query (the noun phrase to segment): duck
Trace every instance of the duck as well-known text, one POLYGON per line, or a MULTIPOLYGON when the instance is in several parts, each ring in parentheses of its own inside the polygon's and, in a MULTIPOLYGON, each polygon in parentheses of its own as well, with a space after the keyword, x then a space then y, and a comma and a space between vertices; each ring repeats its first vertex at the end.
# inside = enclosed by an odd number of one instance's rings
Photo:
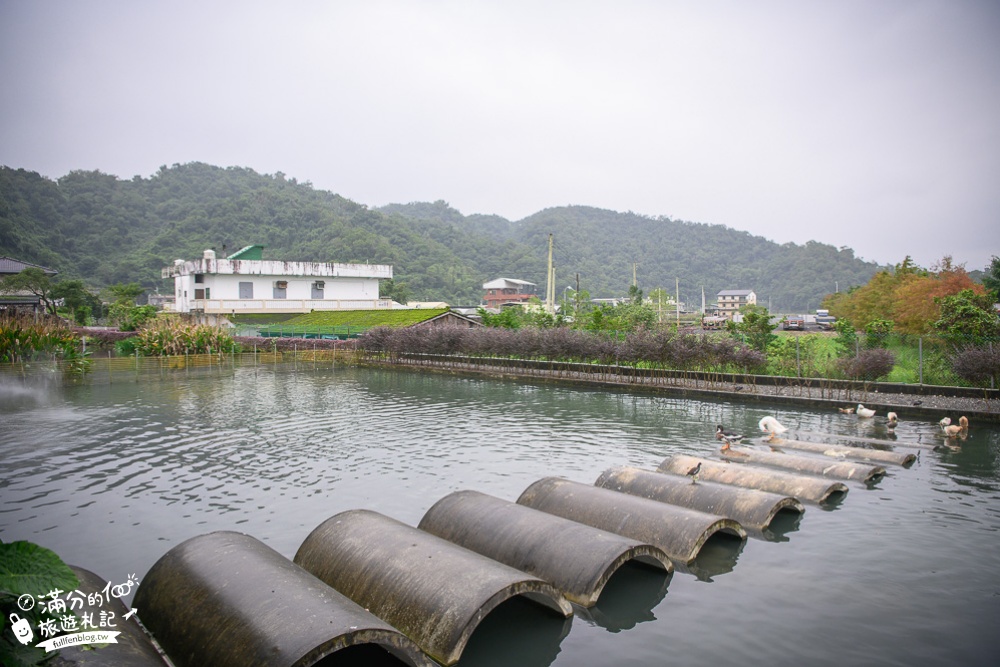
POLYGON ((969 422, 965 416, 961 416, 959 420, 959 425, 952 425, 950 424, 943 427, 944 433, 947 437, 951 438, 961 436, 966 436, 968 431, 969 422))
POLYGON ((938 424, 943 431, 947 426, 951 425, 951 418, 946 416, 939 420, 938 424))
POLYGON ((853 414, 854 412, 854 407, 848 407, 844 408, 842 407, 838 407, 838 411, 843 414, 853 414))
POLYGON ((776 435, 786 432, 789 428, 782 426, 773 416, 766 416, 760 420, 759 425, 760 430, 768 434, 769 434, 768 441, 773 440, 776 435))
POLYGON ((743 436, 738 433, 734 433, 723 428, 721 423, 715 429, 715 440, 726 440, 726 445, 730 445, 743 439, 743 436))
POLYGON ((866 408, 861 404, 859 403, 856 408, 856 413, 859 418, 872 418, 875 414, 875 410, 866 408))
POLYGON ((687 471, 686 475, 691 478, 693 484, 697 483, 697 478, 702 466, 702 462, 700 460, 696 465, 687 471))
POLYGON ((887 412, 887 418, 886 429, 889 434, 893 434, 895 429, 898 424, 898 417, 897 413, 893 412, 887 412))

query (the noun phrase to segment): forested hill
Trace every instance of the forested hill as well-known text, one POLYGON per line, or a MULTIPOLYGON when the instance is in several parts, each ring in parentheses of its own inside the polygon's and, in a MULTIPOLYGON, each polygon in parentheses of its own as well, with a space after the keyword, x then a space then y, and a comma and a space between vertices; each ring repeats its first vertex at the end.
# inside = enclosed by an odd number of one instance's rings
MULTIPOLYGON (((473 215, 465 217, 442 201, 431 203, 392 204, 379 210, 409 218, 419 225, 443 223, 457 229, 523 245, 543 261, 547 255, 548 234, 554 234, 554 263, 557 269, 556 290, 560 295, 566 287, 576 288, 576 273, 580 274, 580 287, 596 297, 620 296, 627 292, 633 276, 633 264, 639 285, 646 294, 659 287, 673 295, 678 281, 682 302, 700 308, 702 287, 710 303, 722 289, 754 289, 761 304, 770 302, 774 311, 803 312, 816 309, 824 295, 866 283, 880 267, 855 257, 852 250, 814 242, 783 245, 727 227, 644 216, 582 206, 549 208, 515 223, 496 216, 473 215)), ((536 263, 534 271, 505 277, 520 277, 544 285, 545 265, 536 263)))
POLYGON ((150 289, 171 290, 158 276, 176 258, 194 259, 207 247, 228 253, 250 244, 264 244, 266 258, 311 261, 392 263, 396 283, 405 282, 414 300, 444 300, 454 304, 479 303, 482 283, 501 276, 535 281, 544 292, 549 232, 554 235, 558 294, 580 277, 580 286, 596 298, 627 294, 635 262, 640 287, 647 293, 660 286, 673 293, 675 277, 680 279, 681 299, 700 306, 702 286, 710 301, 720 289, 754 289, 764 304, 770 299, 774 311, 813 310, 838 282, 841 289, 865 283, 880 267, 857 259, 850 250, 814 243, 781 245, 718 225, 704 225, 577 206, 548 209, 516 222, 489 215, 463 215, 442 201, 371 208, 280 174, 263 175, 246 168, 221 168, 199 163, 163 167, 151 177, 125 180, 96 171, 74 171, 55 181, 25 170, 0 166, 0 254, 57 269, 63 278, 82 278, 95 288, 122 282, 139 282, 150 289))

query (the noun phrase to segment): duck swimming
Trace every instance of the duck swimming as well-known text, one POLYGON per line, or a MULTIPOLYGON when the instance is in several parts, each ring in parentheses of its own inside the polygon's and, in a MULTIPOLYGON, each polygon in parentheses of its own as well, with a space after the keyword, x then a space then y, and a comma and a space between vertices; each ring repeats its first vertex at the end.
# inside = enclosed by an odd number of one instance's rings
POLYGON ((872 418, 875 414, 875 410, 866 408, 862 404, 858 403, 856 410, 856 413, 859 418, 872 418))
POLYGON ((967 418, 965 416, 961 416, 959 420, 959 425, 947 425, 943 427, 944 434, 950 438, 962 436, 963 438, 967 436, 969 423, 967 418))

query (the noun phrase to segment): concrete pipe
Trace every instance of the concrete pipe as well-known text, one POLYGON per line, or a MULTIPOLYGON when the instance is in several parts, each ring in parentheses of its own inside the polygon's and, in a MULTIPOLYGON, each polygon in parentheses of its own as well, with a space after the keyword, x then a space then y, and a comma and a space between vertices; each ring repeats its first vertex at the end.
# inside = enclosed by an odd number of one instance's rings
POLYGON ((699 475, 699 479, 786 495, 793 497, 801 501, 820 503, 830 502, 840 498, 847 494, 848 488, 845 484, 818 477, 794 474, 752 466, 737 465, 685 455, 676 455, 663 461, 656 471, 678 475, 684 475, 700 462, 702 466, 699 475))
MULTIPOLYGON (((115 638, 117 643, 109 643, 97 650, 90 646, 72 646, 60 648, 50 661, 45 663, 50 667, 86 666, 91 667, 167 667, 166 663, 134 616, 125 619, 128 610, 120 600, 113 597, 103 602, 100 611, 110 612, 114 627, 97 629, 120 632, 115 638)), ((109 582, 91 571, 74 566, 70 566, 80 582, 76 589, 87 596, 103 592, 109 582)), ((96 620, 98 610, 92 609, 96 620)))
POLYGON ((143 621, 177 667, 311 666, 336 653, 338 658, 354 657, 358 664, 385 663, 430 667, 434 664, 404 635, 253 537, 236 532, 216 532, 189 539, 167 552, 151 569, 140 584, 133 603, 143 621))
POLYGON ((422 650, 444 665, 455 664, 476 627, 487 614, 503 602, 519 594, 565 617, 572 615, 572 607, 551 584, 378 513, 365 510, 352 510, 331 517, 313 531, 299 548, 294 561, 326 583, 393 625, 416 642, 422 650))
POLYGON ((534 575, 554 585, 569 600, 585 607, 595 604, 609 578, 625 563, 634 560, 672 573, 673 567, 668 556, 658 547, 474 491, 454 492, 440 500, 423 516, 418 528, 507 565, 534 575))
POLYGON ((821 454, 829 458, 865 461, 881 464, 890 464, 908 467, 914 463, 916 459, 915 454, 846 446, 823 443, 818 443, 795 440, 780 439, 768 444, 772 447, 781 450, 787 449, 821 454))
POLYGON ((866 483, 875 483, 887 473, 884 467, 856 462, 824 460, 820 458, 762 451, 746 448, 725 450, 721 454, 725 460, 741 463, 760 465, 829 478, 860 481, 866 483))
POLYGON ((706 541, 717 533, 729 534, 741 540, 746 540, 746 532, 739 523, 731 519, 637 497, 560 478, 550 477, 535 482, 522 493, 517 503, 588 525, 652 544, 662 549, 676 562, 685 563, 692 561, 706 541))
POLYGON ((695 484, 687 477, 648 471, 632 467, 616 467, 605 471, 595 482, 596 486, 733 519, 746 528, 762 535, 776 515, 783 510, 801 514, 805 509, 801 502, 790 496, 711 482, 699 481, 695 484))

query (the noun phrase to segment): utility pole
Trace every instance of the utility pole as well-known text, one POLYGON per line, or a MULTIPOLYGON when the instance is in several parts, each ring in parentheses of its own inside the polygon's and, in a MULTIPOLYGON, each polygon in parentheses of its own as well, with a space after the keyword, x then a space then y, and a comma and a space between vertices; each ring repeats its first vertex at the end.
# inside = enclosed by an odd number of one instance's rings
POLYGON ((553 234, 549 233, 548 256, 548 282, 546 294, 546 309, 549 314, 554 314, 555 298, 554 270, 553 259, 553 234))
POLYGON ((579 310, 581 302, 580 297, 580 279, 578 271, 576 274, 575 308, 574 306, 574 317, 577 318, 579 317, 579 310))
POLYGON ((679 330, 679 317, 680 313, 679 304, 679 277, 675 277, 675 299, 676 321, 677 327, 679 330))

